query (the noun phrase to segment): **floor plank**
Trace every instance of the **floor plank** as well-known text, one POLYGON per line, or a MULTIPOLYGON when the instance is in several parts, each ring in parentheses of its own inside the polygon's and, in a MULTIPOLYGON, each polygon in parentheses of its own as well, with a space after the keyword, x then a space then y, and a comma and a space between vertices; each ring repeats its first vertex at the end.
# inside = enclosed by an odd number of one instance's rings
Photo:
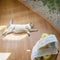
MULTIPOLYGON (((35 13, 30 9, 20 2, 16 0, 0 0, 0 26, 6 25, 5 26, 9 25, 9 22, 11 18, 14 20, 14 23, 23 24, 31 22, 34 24, 34 28, 38 29, 40 31, 36 32, 32 32, 30 37, 27 37, 21 40, 19 40, 19 38, 16 40, 14 40, 10 41, 12 40, 1 39, 5 37, 1 37, 0 40, 0 52, 11 52, 11 54, 9 58, 7 59, 10 60, 31 60, 31 53, 32 49, 35 44, 40 38, 41 34, 44 33, 55 34, 58 40, 60 40, 60 32, 54 27, 49 23, 48 23, 46 19, 43 18, 45 17, 42 17, 39 15, 35 13)), ((1 30, 0 31, 0 35, 1 35, 4 29, 3 29, 1 30)), ((60 54, 60 52, 57 60, 60 60, 60 56, 59 58, 60 54)), ((21 35, 20 33, 19 37, 21 35)), ((60 50, 60 47, 59 48, 60 50)))

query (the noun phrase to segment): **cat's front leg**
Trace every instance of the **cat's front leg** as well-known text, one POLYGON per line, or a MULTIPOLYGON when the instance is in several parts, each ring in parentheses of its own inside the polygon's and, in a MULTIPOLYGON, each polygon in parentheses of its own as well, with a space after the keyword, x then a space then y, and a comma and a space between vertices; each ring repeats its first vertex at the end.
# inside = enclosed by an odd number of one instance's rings
POLYGON ((31 29, 28 31, 33 32, 37 32, 39 30, 37 29, 31 29))
POLYGON ((25 30, 28 35, 29 37, 30 35, 30 33, 28 29, 26 28, 25 30))
POLYGON ((27 31, 28 36, 30 36, 30 33, 27 29, 26 33, 27 31))

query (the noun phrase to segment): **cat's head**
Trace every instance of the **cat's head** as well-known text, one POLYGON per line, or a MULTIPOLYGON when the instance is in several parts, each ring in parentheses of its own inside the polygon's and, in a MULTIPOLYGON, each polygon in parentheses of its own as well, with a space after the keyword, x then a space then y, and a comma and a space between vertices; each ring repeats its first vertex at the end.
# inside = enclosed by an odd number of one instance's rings
POLYGON ((31 21, 29 24, 31 27, 32 29, 34 26, 32 22, 31 21))

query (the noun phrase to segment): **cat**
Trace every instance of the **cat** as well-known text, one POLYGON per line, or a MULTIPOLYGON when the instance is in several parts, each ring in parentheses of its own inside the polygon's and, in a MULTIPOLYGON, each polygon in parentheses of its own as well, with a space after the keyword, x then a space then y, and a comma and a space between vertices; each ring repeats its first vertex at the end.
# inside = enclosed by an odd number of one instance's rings
POLYGON ((39 31, 36 29, 31 29, 33 28, 33 24, 31 22, 26 24, 13 24, 13 20, 10 20, 10 23, 8 27, 7 26, 7 30, 6 28, 2 35, 6 35, 10 33, 22 33, 26 32, 28 35, 29 36, 30 36, 30 32, 39 31))

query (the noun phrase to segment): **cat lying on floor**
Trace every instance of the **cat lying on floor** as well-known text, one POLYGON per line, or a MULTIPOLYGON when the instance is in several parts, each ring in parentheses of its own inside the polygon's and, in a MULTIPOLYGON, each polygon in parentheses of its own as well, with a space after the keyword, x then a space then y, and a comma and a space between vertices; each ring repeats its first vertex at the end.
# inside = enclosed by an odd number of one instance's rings
POLYGON ((39 31, 36 29, 31 29, 33 28, 33 24, 32 23, 24 24, 13 24, 13 20, 11 20, 9 25, 7 29, 4 31, 2 35, 6 35, 10 33, 22 33, 26 32, 28 35, 29 36, 30 36, 30 32, 39 31))

